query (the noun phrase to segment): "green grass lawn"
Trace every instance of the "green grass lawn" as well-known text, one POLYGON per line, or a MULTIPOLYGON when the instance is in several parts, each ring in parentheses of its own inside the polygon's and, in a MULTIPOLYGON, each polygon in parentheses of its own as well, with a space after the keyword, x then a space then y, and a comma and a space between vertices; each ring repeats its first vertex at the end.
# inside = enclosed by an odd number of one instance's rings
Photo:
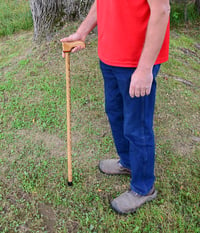
POLYGON ((27 30, 31 28, 32 28, 33 24, 32 20, 31 11, 29 5, 29 1, 27 0, 1 0, 0 3, 0 36, 10 35, 21 30, 27 30))
POLYGON ((61 45, 58 39, 71 33, 78 24, 72 24, 58 33, 54 41, 37 45, 32 42, 32 32, 23 32, 11 36, 1 37, 0 42, 1 51, 0 64, 1 69, 0 84, 0 232, 100 232, 200 232, 199 211, 200 190, 199 185, 200 171, 199 167, 200 141, 200 49, 198 29, 172 30, 171 35, 169 62, 163 65, 160 74, 157 79, 158 85, 155 119, 156 149, 156 188, 159 194, 156 200, 145 205, 134 214, 126 216, 119 216, 110 209, 110 200, 129 188, 129 177, 107 176, 100 173, 97 167, 99 160, 105 158, 117 158, 113 143, 109 126, 104 111, 103 81, 98 67, 97 46, 97 37, 94 33, 89 36, 85 50, 71 56, 72 140, 73 172, 73 187, 67 186, 66 151, 66 121, 65 64, 61 56, 61 45))

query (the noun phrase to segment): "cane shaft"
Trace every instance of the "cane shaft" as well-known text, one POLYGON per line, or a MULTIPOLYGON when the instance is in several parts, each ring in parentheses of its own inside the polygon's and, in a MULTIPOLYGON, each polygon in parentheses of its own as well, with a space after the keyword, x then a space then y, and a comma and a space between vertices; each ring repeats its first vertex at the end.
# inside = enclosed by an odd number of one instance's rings
POLYGON ((73 42, 62 42, 63 52, 64 54, 65 52, 66 73, 66 95, 67 113, 67 154, 68 178, 68 185, 71 186, 72 184, 72 158, 71 147, 72 149, 71 142, 71 98, 70 79, 70 53, 73 48, 79 46, 83 49, 84 47, 85 49, 85 43, 82 41, 75 41, 73 42))
POLYGON ((67 113, 67 152, 68 170, 68 183, 71 183, 72 181, 72 163, 71 146, 71 96, 70 79, 70 53, 65 53, 66 71, 66 95, 67 113))

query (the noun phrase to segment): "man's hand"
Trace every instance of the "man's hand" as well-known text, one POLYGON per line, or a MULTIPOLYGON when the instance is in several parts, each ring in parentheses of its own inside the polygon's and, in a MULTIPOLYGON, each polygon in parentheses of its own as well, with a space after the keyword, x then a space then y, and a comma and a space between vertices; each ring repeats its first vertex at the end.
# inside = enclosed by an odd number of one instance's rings
MULTIPOLYGON (((96 5, 96 0, 95 0, 87 16, 83 22, 82 22, 77 31, 73 34, 67 37, 60 40, 62 42, 71 42, 75 41, 80 40, 84 42, 88 34, 96 27, 97 23, 97 17, 96 10, 97 12, 96 5)), ((78 46, 74 48, 73 48, 71 52, 75 52, 83 49, 82 47, 78 46)), ((62 56, 65 57, 64 53, 62 56)))
MULTIPOLYGON (((85 37, 84 39, 80 34, 76 32, 77 33, 72 34, 69 36, 61 39, 60 41, 63 42, 71 42, 80 40, 85 41, 85 37)), ((80 46, 76 46, 78 47, 73 48, 71 52, 73 52, 71 53, 79 51, 83 49, 85 49, 80 46)), ((65 53, 62 53, 62 57, 64 58, 65 57, 65 53)))
POLYGON ((135 97, 139 97, 147 95, 149 95, 151 91, 151 89, 153 78, 152 70, 144 70, 136 69, 134 73, 132 74, 130 86, 129 91, 129 93, 132 98, 135 97))

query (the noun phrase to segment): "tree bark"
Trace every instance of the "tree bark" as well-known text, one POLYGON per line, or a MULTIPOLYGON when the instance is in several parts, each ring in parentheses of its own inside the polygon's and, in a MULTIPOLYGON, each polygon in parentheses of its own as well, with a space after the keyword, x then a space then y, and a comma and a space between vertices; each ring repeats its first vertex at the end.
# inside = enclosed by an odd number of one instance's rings
POLYGON ((34 39, 37 41, 44 39, 49 40, 51 39, 54 31, 55 31, 56 27, 62 26, 67 20, 71 20, 83 18, 87 13, 93 1, 94 0, 30 0, 30 6, 32 14, 33 21, 34 27, 34 39))
POLYGON ((200 0, 195 0, 195 5, 197 9, 198 14, 200 15, 200 0))

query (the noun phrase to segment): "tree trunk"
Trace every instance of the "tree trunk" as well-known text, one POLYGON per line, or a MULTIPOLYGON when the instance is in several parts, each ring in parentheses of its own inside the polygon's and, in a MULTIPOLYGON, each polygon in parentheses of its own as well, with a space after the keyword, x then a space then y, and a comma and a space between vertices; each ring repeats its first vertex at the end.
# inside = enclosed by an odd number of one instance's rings
POLYGON ((197 9, 198 14, 200 15, 200 0, 195 0, 195 5, 197 9))
POLYGON ((45 39, 50 40, 56 28, 57 27, 62 26, 67 20, 71 20, 83 18, 87 13, 93 1, 94 0, 30 0, 30 6, 32 14, 34 26, 34 39, 38 41, 38 40, 45 39))

